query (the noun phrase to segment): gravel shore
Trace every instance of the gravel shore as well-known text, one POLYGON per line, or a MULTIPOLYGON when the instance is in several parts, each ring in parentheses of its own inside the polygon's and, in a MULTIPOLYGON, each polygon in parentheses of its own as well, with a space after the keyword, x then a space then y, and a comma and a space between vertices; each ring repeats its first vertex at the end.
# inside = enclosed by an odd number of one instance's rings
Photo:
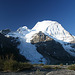
POLYGON ((54 70, 49 72, 47 71, 40 71, 28 72, 11 72, 7 73, 6 71, 6 73, 0 72, 0 75, 75 75, 75 71, 71 70, 63 69, 58 70, 60 69, 56 70, 54 70))
POLYGON ((71 70, 64 69, 60 69, 62 70, 52 71, 46 74, 47 75, 75 75, 75 71, 71 70))
POLYGON ((74 70, 70 70, 66 68, 69 66, 63 65, 64 66, 56 65, 49 65, 52 67, 61 67, 61 69, 44 69, 41 67, 35 67, 34 69, 30 70, 26 70, 18 72, 0 72, 0 75, 75 75, 75 71, 74 70))

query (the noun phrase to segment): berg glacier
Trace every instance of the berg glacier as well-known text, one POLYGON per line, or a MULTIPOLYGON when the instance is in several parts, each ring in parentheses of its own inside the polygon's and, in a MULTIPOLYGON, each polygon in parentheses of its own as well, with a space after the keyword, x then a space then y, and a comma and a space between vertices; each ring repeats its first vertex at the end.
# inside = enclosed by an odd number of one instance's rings
POLYGON ((67 31, 60 25, 62 24, 59 24, 59 23, 55 21, 51 21, 47 20, 47 21, 38 22, 31 30, 32 31, 28 34, 27 35, 31 37, 29 37, 25 36, 29 39, 30 38, 31 40, 32 35, 33 35, 38 32, 41 31, 47 35, 59 40, 61 40, 65 42, 70 42, 74 40, 74 37, 67 31))
POLYGON ((70 54, 70 55, 75 56, 75 51, 74 53, 75 49, 73 48, 72 48, 70 44, 67 43, 69 43, 74 40, 75 40, 75 38, 67 31, 60 25, 62 24, 59 24, 59 23, 55 21, 46 20, 41 22, 36 23, 36 25, 31 29, 29 29, 25 26, 21 27, 15 32, 11 32, 6 35, 8 38, 10 36, 15 37, 19 37, 19 39, 21 43, 18 47, 20 49, 20 53, 23 55, 29 60, 33 63, 40 63, 38 62, 42 59, 40 58, 44 58, 42 60, 44 64, 46 63, 46 59, 37 51, 35 45, 33 45, 32 46, 31 41, 33 38, 32 36, 36 34, 37 32, 38 34, 40 30, 41 31, 45 34, 53 39, 58 42, 60 42, 65 50, 66 51, 70 54), (72 50, 74 51, 71 51, 72 50))

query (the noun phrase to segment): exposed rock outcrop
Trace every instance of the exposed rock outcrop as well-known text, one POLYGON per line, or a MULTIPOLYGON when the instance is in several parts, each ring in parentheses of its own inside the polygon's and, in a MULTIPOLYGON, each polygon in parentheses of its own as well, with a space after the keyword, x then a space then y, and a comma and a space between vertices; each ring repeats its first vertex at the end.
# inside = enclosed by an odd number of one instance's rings
POLYGON ((5 30, 1 30, 0 33, 4 35, 8 34, 8 33, 12 31, 9 29, 3 29, 5 30))
POLYGON ((52 41, 53 39, 49 37, 40 31, 41 32, 37 33, 33 36, 32 37, 33 39, 31 41, 32 44, 41 42, 52 41))
POLYGON ((12 57, 12 59, 19 61, 25 61, 26 60, 24 56, 23 56, 19 53, 19 49, 16 47, 21 43, 17 41, 17 38, 10 37, 8 38, 4 36, 4 35, 0 33, 0 58, 4 59, 8 59, 6 58, 10 59, 12 57), (13 57, 11 56, 13 55, 13 57), (7 56, 8 56, 8 57, 7 58, 7 56))
POLYGON ((65 51, 61 44, 58 42, 57 42, 43 33, 41 32, 38 33, 34 35, 36 36, 33 36, 33 40, 32 38, 31 42, 33 45, 34 43, 37 48, 37 51, 43 55, 48 61, 47 64, 55 64, 60 62, 60 63, 64 62, 64 63, 68 62, 75 61, 74 57, 69 54, 69 53, 65 51))

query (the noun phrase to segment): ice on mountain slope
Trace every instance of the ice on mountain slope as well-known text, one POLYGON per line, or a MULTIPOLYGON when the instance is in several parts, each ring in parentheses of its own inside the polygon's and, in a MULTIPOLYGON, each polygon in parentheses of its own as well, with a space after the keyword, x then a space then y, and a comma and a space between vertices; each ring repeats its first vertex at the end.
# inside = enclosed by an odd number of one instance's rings
POLYGON ((72 48, 71 46, 72 44, 65 42, 64 42, 60 40, 57 41, 62 44, 62 45, 66 52, 67 51, 70 55, 75 56, 75 48, 72 48))
POLYGON ((32 37, 34 34, 39 32, 40 31, 41 31, 45 34, 59 40, 61 40, 65 42, 69 42, 74 40, 74 37, 61 26, 61 24, 59 24, 59 23, 55 21, 50 21, 49 20, 45 21, 39 22, 30 30, 25 26, 19 28, 19 29, 16 31, 22 35, 24 35, 25 39, 26 37, 26 42, 31 42, 29 41, 33 38, 32 37))
POLYGON ((44 64, 47 62, 45 58, 38 52, 37 51, 35 45, 30 44, 32 43, 27 43, 26 40, 25 35, 31 31, 27 29, 27 30, 23 28, 27 28, 26 27, 22 27, 20 28, 15 32, 12 32, 7 35, 7 37, 11 36, 16 38, 17 36, 19 38, 20 44, 18 47, 20 50, 20 54, 21 54, 27 58, 25 59, 28 59, 32 64, 36 63, 40 64, 41 62, 40 62, 42 58, 42 62, 44 64), (22 28, 22 29, 21 30, 21 28, 22 28), (22 34, 22 32, 23 32, 23 33, 22 34))
POLYGON ((26 36, 26 42, 30 42, 30 39, 31 41, 33 34, 34 36, 36 32, 37 34, 40 30, 41 31, 45 34, 57 41, 61 43, 63 47, 67 52, 73 56, 75 56, 75 53, 74 53, 75 49, 71 47, 71 45, 66 44, 74 40, 75 38, 61 26, 62 25, 57 22, 53 21, 41 21, 43 22, 39 22, 32 28, 30 33, 26 34, 25 38, 26 36), (72 52, 71 50, 72 50, 73 50, 72 52))
MULTIPOLYGON (((43 57, 43 56, 37 52, 36 47, 34 45, 30 44, 30 41, 34 38, 32 36, 36 34, 34 33, 39 33, 37 32, 41 31, 45 34, 52 38, 58 42, 60 42, 65 50, 73 56, 75 56, 75 53, 70 50, 74 50, 75 51, 75 49, 73 49, 70 45, 66 45, 68 44, 66 43, 74 40, 74 37, 61 26, 62 25, 57 22, 53 21, 41 21, 43 22, 38 22, 31 30, 26 27, 27 26, 21 27, 15 32, 12 32, 8 34, 8 36, 19 37, 19 38, 21 42, 20 47, 19 45, 20 51, 20 53, 23 55, 33 63, 34 62, 35 63, 39 61, 37 60, 41 60, 39 59, 43 57)), ((47 61, 44 59, 43 63, 44 63, 47 61)))
POLYGON ((41 58, 43 58, 42 61, 43 65, 44 64, 46 63, 46 59, 44 58, 43 57, 41 54, 37 52, 36 47, 30 43, 26 43, 25 40, 26 39, 20 38, 21 43, 18 48, 20 49, 20 53, 25 56, 25 57, 31 61, 31 63, 36 63, 40 64, 41 62, 40 63, 41 58))
POLYGON ((41 21, 43 22, 39 22, 31 29, 34 31, 39 32, 37 31, 42 31, 42 32, 55 38, 59 40, 61 40, 65 42, 69 42, 73 40, 74 39, 73 36, 62 27, 61 24, 57 23, 59 22, 53 21, 41 21))
POLYGON ((25 35, 31 31, 25 26, 22 26, 24 27, 19 27, 21 28, 17 29, 17 33, 18 32, 23 35, 25 35))
POLYGON ((16 32, 11 32, 6 35, 6 36, 10 37, 8 36, 19 37, 26 37, 24 36, 30 32, 30 29, 29 29, 25 26, 18 28, 16 32))

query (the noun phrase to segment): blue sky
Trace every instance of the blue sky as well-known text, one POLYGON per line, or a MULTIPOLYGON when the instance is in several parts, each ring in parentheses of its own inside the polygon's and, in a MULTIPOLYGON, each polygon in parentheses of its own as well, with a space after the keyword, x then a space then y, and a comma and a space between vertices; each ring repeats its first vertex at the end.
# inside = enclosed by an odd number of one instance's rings
POLYGON ((31 29, 38 21, 49 20, 57 21, 58 22, 68 31, 73 35, 75 35, 75 0, 0 0, 0 30, 3 29, 10 28, 12 30, 16 30, 20 27, 26 25, 27 27, 31 29))

